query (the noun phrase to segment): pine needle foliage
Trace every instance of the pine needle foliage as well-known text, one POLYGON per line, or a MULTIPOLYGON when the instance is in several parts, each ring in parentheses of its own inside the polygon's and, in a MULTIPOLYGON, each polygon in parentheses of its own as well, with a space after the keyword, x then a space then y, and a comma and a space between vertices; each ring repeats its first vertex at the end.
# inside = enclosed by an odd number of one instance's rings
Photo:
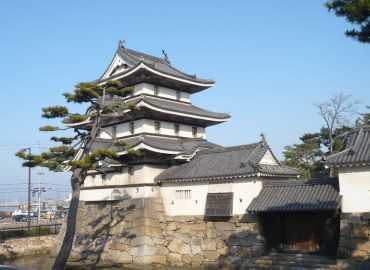
POLYGON ((77 209, 79 198, 80 188, 84 181, 89 170, 95 170, 100 171, 108 163, 103 161, 111 159, 118 160, 121 158, 117 152, 123 151, 133 158, 142 154, 139 150, 130 149, 129 145, 124 141, 117 139, 111 134, 111 147, 95 150, 91 150, 94 143, 98 138, 104 124, 112 118, 125 115, 127 112, 139 109, 136 104, 127 104, 121 99, 132 93, 133 88, 128 86, 123 86, 120 81, 107 81, 104 86, 92 83, 81 83, 77 84, 73 92, 63 94, 67 103, 88 104, 88 109, 85 114, 71 113, 67 107, 58 105, 47 107, 42 109, 42 117, 48 119, 55 119, 60 118, 65 127, 47 125, 39 128, 40 131, 49 132, 55 131, 62 132, 70 132, 68 136, 52 136, 51 140, 59 144, 50 148, 46 151, 39 154, 27 154, 24 148, 15 154, 23 160, 23 166, 30 167, 42 166, 56 172, 66 169, 72 172, 71 180, 72 194, 72 198, 69 209, 67 223, 67 229, 63 243, 58 255, 53 266, 53 270, 59 270, 64 269, 72 246, 75 228, 77 209))

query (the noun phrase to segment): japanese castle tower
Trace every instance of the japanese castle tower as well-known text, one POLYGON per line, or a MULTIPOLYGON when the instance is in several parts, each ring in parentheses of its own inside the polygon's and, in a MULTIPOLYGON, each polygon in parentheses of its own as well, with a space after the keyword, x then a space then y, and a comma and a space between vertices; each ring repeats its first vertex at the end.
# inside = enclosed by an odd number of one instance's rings
POLYGON ((124 85, 133 86, 134 90, 130 96, 123 100, 127 103, 135 103, 141 110, 128 112, 125 116, 110 120, 103 125, 104 129, 107 133, 102 132, 93 149, 112 147, 109 133, 127 142, 131 148, 140 150, 143 155, 135 158, 129 157, 122 152, 122 162, 110 162, 109 167, 105 174, 92 174, 86 178, 80 199, 87 201, 118 200, 128 196, 132 198, 158 196, 158 186, 153 179, 172 165, 191 159, 200 149, 215 148, 220 147, 206 140, 206 127, 224 122, 231 118, 228 114, 212 112, 192 105, 190 98, 191 94, 199 92, 214 85, 214 81, 199 78, 195 75, 189 75, 174 68, 163 51, 164 58, 155 57, 126 48, 123 42, 120 42, 112 61, 101 77, 96 83, 103 84, 109 80, 120 80, 124 85))
MULTIPOLYGON (((140 198, 163 198, 166 215, 204 215, 206 206, 221 200, 225 205, 218 210, 212 209, 208 214, 227 216, 244 212, 253 198, 261 191, 263 179, 279 179, 296 178, 298 174, 297 170, 282 165, 274 156, 264 137, 257 143, 231 147, 223 147, 206 140, 206 127, 230 120, 229 114, 213 112, 191 105, 191 95, 209 88, 215 84, 213 80, 201 79, 194 75, 190 75, 178 70, 172 66, 165 52, 162 59, 126 48, 124 43, 120 42, 112 61, 101 77, 96 83, 103 84, 110 80, 119 80, 126 86, 133 86, 133 93, 122 100, 127 104, 135 104, 140 110, 128 110, 126 115, 110 118, 103 123, 103 130, 91 149, 109 148, 120 152, 120 160, 106 160, 107 169, 103 172, 91 172, 87 177, 81 190, 81 200, 87 202, 112 201, 140 198), (114 147, 112 137, 127 142, 131 149, 138 150, 143 154, 138 157, 114 147)), ((106 97, 105 102, 113 102, 118 97, 106 97)))

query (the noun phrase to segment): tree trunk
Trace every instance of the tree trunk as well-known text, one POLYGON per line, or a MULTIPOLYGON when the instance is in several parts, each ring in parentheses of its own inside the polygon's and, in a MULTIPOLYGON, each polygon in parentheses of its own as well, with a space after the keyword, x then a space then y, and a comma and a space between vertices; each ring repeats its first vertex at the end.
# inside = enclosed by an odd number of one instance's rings
POLYGON ((79 202, 80 190, 80 185, 81 169, 76 169, 73 173, 71 180, 72 192, 72 196, 68 212, 66 230, 61 248, 60 249, 58 255, 55 260, 52 270, 64 270, 70 253, 71 252, 73 243, 76 226, 76 222, 78 206, 79 202))
MULTIPOLYGON (((333 153, 333 138, 332 131, 333 130, 329 129, 329 151, 331 156, 333 153)), ((332 167, 331 166, 329 172, 329 176, 330 178, 334 177, 334 168, 332 167)))

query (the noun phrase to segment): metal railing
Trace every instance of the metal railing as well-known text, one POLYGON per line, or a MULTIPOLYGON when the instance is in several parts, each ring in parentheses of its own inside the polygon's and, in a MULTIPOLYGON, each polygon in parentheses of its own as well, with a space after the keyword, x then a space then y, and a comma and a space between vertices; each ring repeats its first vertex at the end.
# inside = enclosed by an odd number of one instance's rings
POLYGON ((54 224, 49 224, 31 225, 29 230, 28 231, 28 226, 6 227, 0 229, 0 240, 11 238, 29 237, 31 236, 52 235, 58 234, 62 225, 62 223, 52 223, 54 224))

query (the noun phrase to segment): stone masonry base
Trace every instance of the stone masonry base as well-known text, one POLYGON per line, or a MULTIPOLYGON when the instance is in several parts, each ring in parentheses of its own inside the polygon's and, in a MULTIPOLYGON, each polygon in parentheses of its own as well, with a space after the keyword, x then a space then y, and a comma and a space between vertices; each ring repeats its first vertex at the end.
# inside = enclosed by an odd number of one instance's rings
MULTIPOLYGON (((235 216, 228 220, 204 220, 202 216, 182 216, 170 217, 164 215, 162 200, 158 198, 142 198, 116 202, 80 203, 78 213, 77 227, 73 249, 70 260, 91 260, 97 262, 107 262, 113 265, 138 266, 142 265, 160 266, 167 265, 233 269, 239 267, 248 262, 248 259, 261 256, 264 251, 264 248, 257 215, 251 215, 235 216)), ((65 228, 62 228, 53 252, 56 252, 60 246, 65 228)))

